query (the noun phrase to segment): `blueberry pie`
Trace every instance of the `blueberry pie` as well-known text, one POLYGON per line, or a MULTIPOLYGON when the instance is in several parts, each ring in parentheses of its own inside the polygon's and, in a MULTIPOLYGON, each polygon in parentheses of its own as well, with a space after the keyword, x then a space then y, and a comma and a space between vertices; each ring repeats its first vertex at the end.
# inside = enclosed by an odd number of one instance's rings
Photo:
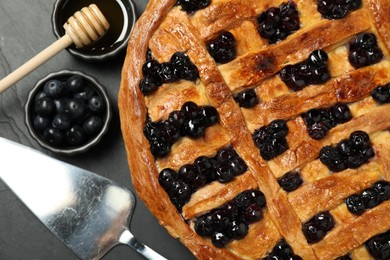
POLYGON ((140 197, 171 235, 181 240, 198 259, 390 259, 390 1, 383 0, 152 0, 133 30, 123 69, 119 101, 121 124, 134 185, 140 197))

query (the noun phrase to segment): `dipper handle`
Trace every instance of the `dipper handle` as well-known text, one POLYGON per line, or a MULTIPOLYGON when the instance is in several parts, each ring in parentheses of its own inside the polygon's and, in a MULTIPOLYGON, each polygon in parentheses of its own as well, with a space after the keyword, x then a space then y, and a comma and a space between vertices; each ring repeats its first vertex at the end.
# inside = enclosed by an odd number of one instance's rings
POLYGON ((91 4, 90 6, 82 8, 81 11, 76 12, 64 25, 64 27, 66 34, 55 42, 39 53, 31 59, 0 81, 0 93, 1 93, 41 65, 54 56, 62 50, 68 47, 73 43, 75 44, 77 48, 81 48, 90 44, 96 41, 106 33, 110 26, 108 22, 97 6, 95 4, 91 4))

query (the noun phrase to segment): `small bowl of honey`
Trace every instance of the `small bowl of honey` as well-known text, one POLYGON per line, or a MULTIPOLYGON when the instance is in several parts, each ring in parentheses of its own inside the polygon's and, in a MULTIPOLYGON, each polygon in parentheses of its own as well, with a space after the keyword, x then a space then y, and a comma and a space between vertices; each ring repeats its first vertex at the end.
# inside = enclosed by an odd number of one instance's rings
POLYGON ((81 48, 76 48, 74 45, 66 49, 73 55, 84 60, 93 62, 96 61, 102 61, 116 56, 121 53, 126 49, 130 34, 136 20, 136 15, 134 3, 130 0, 57 0, 54 5, 52 17, 53 32, 57 38, 61 38, 65 33, 63 26, 66 22, 74 13, 91 4, 96 4, 108 21, 110 25, 110 28, 104 36, 93 44, 89 46, 81 48))

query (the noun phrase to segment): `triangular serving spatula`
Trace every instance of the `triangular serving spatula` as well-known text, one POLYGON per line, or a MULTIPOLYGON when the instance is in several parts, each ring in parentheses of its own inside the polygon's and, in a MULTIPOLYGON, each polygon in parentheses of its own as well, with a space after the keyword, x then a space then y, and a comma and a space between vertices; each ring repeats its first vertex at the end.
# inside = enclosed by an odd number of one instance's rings
POLYGON ((115 246, 119 244, 128 245, 148 259, 166 259, 148 247, 137 241, 131 233, 128 228, 135 204, 135 198, 131 191, 121 187, 109 180, 98 175, 52 158, 32 149, 0 137, 0 177, 49 230, 53 233, 81 259, 99 259, 115 246))

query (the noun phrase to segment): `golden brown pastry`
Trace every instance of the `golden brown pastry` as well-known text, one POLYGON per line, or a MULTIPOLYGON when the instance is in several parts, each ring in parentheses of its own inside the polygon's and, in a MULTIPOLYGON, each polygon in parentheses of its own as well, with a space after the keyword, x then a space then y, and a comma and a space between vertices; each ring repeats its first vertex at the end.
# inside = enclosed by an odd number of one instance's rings
POLYGON ((390 2, 386 0, 151 0, 133 30, 123 68, 119 100, 121 126, 133 182, 139 196, 169 233, 182 241, 198 259, 390 259, 390 74, 390 2))

